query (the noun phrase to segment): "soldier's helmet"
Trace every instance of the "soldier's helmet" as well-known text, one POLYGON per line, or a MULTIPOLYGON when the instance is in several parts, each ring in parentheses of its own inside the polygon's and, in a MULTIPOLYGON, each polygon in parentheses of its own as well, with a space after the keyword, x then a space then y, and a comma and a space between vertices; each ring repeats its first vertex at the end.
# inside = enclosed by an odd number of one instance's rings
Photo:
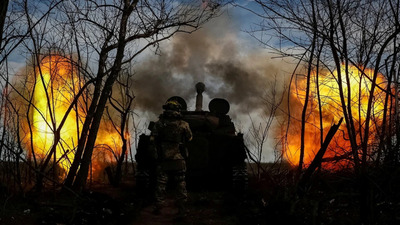
POLYGON ((178 112, 182 109, 182 106, 178 103, 179 102, 174 100, 170 100, 168 101, 164 104, 162 108, 165 110, 179 111, 178 112))

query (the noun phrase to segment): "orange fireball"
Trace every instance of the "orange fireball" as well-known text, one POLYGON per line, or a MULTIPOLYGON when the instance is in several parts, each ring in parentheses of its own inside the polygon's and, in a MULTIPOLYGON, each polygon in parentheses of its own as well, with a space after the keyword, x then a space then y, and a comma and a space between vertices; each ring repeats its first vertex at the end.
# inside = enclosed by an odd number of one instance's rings
MULTIPOLYGON (((333 124, 338 122, 340 118, 344 117, 342 107, 339 91, 338 75, 336 70, 332 73, 319 73, 318 82, 317 86, 317 75, 315 71, 311 74, 310 97, 306 117, 305 142, 305 152, 304 163, 309 164, 313 159, 315 155, 321 147, 321 131, 324 138, 333 124), (318 98, 318 88, 319 92, 320 100, 318 98)), ((357 143, 361 145, 360 134, 364 128, 365 120, 371 83, 374 71, 369 69, 358 68, 354 66, 349 66, 348 73, 348 83, 345 77, 346 72, 345 66, 341 66, 341 71, 343 91, 346 105, 350 102, 351 110, 351 115, 355 124, 357 136, 357 143)), ((290 127, 287 136, 288 137, 284 147, 285 158, 294 165, 298 165, 300 156, 301 114, 305 99, 306 83, 306 79, 297 79, 292 86, 290 95, 292 100, 291 107, 291 112, 292 118, 290 122, 290 127)), ((341 166, 348 166, 350 161, 345 160, 351 150, 346 125, 344 121, 340 128, 331 142, 325 155, 325 158, 332 158, 343 159, 340 161, 332 161, 323 166, 335 169, 341 166)), ((373 107, 373 122, 370 128, 370 134, 377 135, 377 129, 382 125, 382 121, 385 97, 386 93, 380 89, 375 89, 373 107)), ((378 74, 377 83, 381 87, 386 88, 386 80, 382 74, 378 74)), ((371 145, 377 138, 371 137, 369 141, 371 145)))
MULTIPOLYGON (((28 156, 32 158, 32 146, 36 158, 42 160, 49 154, 54 142, 54 131, 59 128, 61 122, 66 114, 68 108, 83 85, 83 80, 80 80, 77 73, 77 68, 72 64, 70 59, 57 55, 50 55, 43 58, 39 66, 34 68, 34 75, 33 87, 29 88, 33 91, 33 107, 30 114, 31 119, 32 136, 28 133, 24 143, 28 151, 28 156)), ((60 131, 60 140, 57 145, 55 154, 51 158, 67 172, 73 160, 82 125, 85 118, 85 103, 84 99, 88 97, 83 95, 67 116, 66 120, 60 131)), ((114 154, 120 154, 122 142, 120 137, 108 120, 102 120, 96 143, 97 148, 94 153, 92 163, 92 172, 96 177, 101 173, 105 166, 111 162, 115 161, 114 154)), ((29 125, 25 124, 26 128, 29 125)))

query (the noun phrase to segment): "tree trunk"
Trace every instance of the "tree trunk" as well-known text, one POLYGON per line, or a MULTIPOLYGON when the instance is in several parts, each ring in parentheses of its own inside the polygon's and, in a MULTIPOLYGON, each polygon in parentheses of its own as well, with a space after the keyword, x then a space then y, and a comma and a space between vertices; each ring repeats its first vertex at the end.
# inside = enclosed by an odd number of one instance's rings
POLYGON ((117 51, 115 60, 109 76, 106 81, 103 89, 101 93, 99 101, 95 111, 89 134, 87 138, 86 146, 83 155, 79 170, 73 183, 73 189, 80 191, 85 188, 87 177, 88 177, 89 167, 91 163, 91 160, 98 131, 105 107, 107 101, 110 96, 113 85, 121 69, 122 61, 124 55, 124 51, 126 43, 125 39, 128 20, 133 8, 129 8, 129 3, 126 3, 121 19, 120 26, 117 51))
POLYGON ((115 174, 114 184, 112 185, 117 186, 120 184, 122 176, 122 165, 124 161, 126 152, 127 150, 127 141, 125 138, 123 141, 122 151, 121 149, 121 155, 118 161, 117 160, 116 176, 115 174))
POLYGON ((2 0, 0 4, 0 49, 2 49, 3 32, 4 24, 7 12, 9 1, 10 0, 2 0))
POLYGON ((370 121, 373 109, 372 104, 373 106, 374 95, 376 86, 376 82, 380 65, 380 62, 383 55, 385 49, 388 45, 400 32, 400 27, 399 27, 388 37, 380 48, 375 64, 375 68, 371 84, 371 88, 369 94, 368 104, 367 109, 367 113, 365 121, 364 138, 362 145, 362 152, 363 150, 362 160, 363 164, 366 164, 367 156, 368 152, 368 145, 370 126, 370 121))
POLYGON ((350 121, 351 114, 350 116, 348 112, 345 99, 344 94, 342 78, 341 69, 341 62, 338 54, 338 50, 335 45, 335 19, 334 17, 335 13, 332 7, 333 4, 330 0, 328 4, 329 10, 330 23, 329 34, 329 40, 332 53, 337 72, 338 83, 339 93, 341 104, 341 106, 345 120, 350 143, 351 143, 351 149, 355 166, 355 170, 357 171, 359 167, 359 163, 358 150, 357 143, 354 130, 355 130, 350 121))
MULTIPOLYGON (((106 56, 105 50, 100 53, 98 72, 99 71, 96 79, 95 88, 92 101, 89 107, 88 112, 82 127, 81 135, 78 141, 77 149, 75 154, 74 159, 67 176, 64 183, 65 187, 71 188, 80 165, 87 138, 89 131, 93 118, 97 104, 101 91, 102 79, 104 76, 103 70, 104 71, 106 56)), ((104 49, 106 47, 103 47, 103 51, 104 49)))
POLYGON ((85 148, 82 158, 80 166, 77 174, 75 180, 72 185, 74 190, 80 191, 85 187, 90 165, 95 143, 97 136, 98 131, 105 107, 107 101, 111 93, 112 86, 117 77, 118 71, 114 71, 115 73, 111 75, 107 80, 99 100, 99 104, 97 105, 96 109, 90 129, 85 148))
POLYGON ((302 170, 303 163, 305 151, 305 135, 306 117, 307 109, 309 98, 310 91, 311 73, 313 68, 312 66, 314 55, 315 48, 316 44, 317 34, 317 24, 315 16, 315 13, 314 2, 312 2, 313 16, 313 26, 314 30, 313 31, 312 44, 310 53, 310 57, 308 63, 307 80, 306 93, 301 119, 301 139, 300 152, 300 156, 298 170, 298 174, 300 174, 302 170))

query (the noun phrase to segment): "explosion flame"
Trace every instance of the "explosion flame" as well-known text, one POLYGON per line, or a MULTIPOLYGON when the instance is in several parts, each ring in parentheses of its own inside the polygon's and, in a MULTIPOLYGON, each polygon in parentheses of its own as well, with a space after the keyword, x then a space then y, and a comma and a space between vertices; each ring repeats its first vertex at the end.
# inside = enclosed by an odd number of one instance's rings
MULTIPOLYGON (((306 119, 307 120, 305 132, 305 151, 304 164, 310 164, 321 145, 321 130, 325 136, 331 126, 338 121, 343 115, 337 76, 337 70, 332 73, 319 74, 317 83, 317 74, 314 70, 311 75, 312 79, 310 86, 310 95, 306 119), (318 100, 318 88, 319 90, 320 100, 318 100), (322 120, 320 118, 321 114, 322 120)), ((342 84, 346 103, 351 102, 352 117, 355 124, 357 136, 357 143, 361 144, 360 134, 366 121, 367 109, 369 93, 371 86, 371 81, 369 78, 373 77, 374 70, 359 68, 350 65, 348 69, 350 91, 348 88, 348 84, 344 78, 342 84), (350 92, 350 99, 347 98, 350 92)), ((284 149, 285 157, 288 161, 294 165, 298 165, 300 156, 300 140, 301 120, 291 120, 291 124, 288 133, 287 141, 284 149)), ((324 158, 333 159, 345 159, 351 150, 346 124, 342 123, 341 127, 330 144, 324 158)), ((377 138, 379 126, 381 128, 386 92, 378 88, 374 94, 372 125, 370 127, 370 134, 377 136, 370 138, 369 144, 373 145, 377 138)), ((300 118, 302 108, 305 100, 306 86, 306 79, 298 79, 292 86, 292 93, 290 93, 292 101, 291 106, 291 110, 294 118, 300 118)), ((348 166, 350 161, 340 161, 342 162, 332 161, 323 166, 326 168, 336 169, 339 167, 348 166)), ((378 74, 376 84, 382 87, 387 86, 387 82, 383 74, 378 74)), ((341 66, 341 75, 346 74, 345 66, 341 66)))
MULTIPOLYGON (((70 59, 64 57, 59 55, 50 55, 43 58, 39 66, 34 67, 34 81, 31 89, 33 93, 32 104, 34 107, 29 116, 31 121, 31 128, 32 132, 27 134, 25 145, 28 150, 28 157, 32 158, 34 154, 40 161, 48 156, 55 140, 55 132, 66 114, 68 108, 83 85, 83 81, 79 78, 76 67, 72 64, 70 59)), ((55 153, 52 157, 54 161, 62 168, 65 176, 73 160, 80 134, 80 129, 83 125, 88 99, 86 95, 81 96, 68 115, 66 120, 60 131, 60 140, 57 145, 55 153)), ((122 141, 118 133, 112 127, 109 121, 103 119, 97 139, 96 144, 100 151, 95 151, 92 162, 92 170, 93 176, 99 176, 108 163, 115 161, 114 155, 119 155, 121 151, 122 141)), ((26 128, 30 124, 25 124, 26 128)))

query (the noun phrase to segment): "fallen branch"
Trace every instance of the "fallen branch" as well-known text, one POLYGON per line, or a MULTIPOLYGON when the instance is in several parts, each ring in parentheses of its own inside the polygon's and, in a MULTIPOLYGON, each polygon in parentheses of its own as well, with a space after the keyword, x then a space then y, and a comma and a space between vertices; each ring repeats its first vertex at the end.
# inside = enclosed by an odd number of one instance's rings
POLYGON ((324 155, 331 141, 341 124, 343 120, 343 118, 341 118, 338 123, 333 125, 326 136, 324 141, 320 149, 314 158, 310 165, 305 172, 298 182, 297 191, 300 197, 304 194, 306 185, 314 171, 320 166, 324 155))

